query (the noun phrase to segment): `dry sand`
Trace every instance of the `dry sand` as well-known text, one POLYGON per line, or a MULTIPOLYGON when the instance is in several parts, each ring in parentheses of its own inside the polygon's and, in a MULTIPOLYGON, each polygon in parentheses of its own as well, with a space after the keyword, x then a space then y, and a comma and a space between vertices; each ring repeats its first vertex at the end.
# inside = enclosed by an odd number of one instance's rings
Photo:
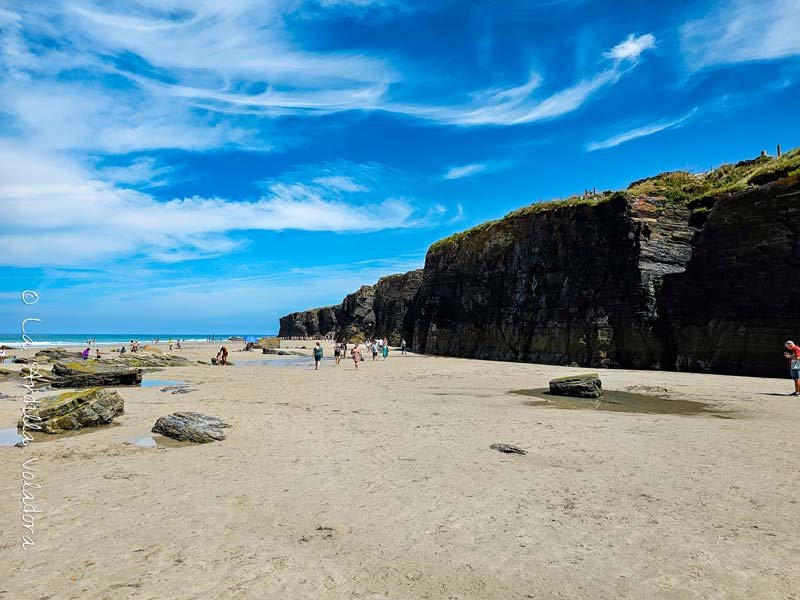
MULTIPOLYGON (((350 359, 337 368, 327 361, 318 373, 309 366, 243 366, 243 359, 261 360, 262 354, 231 352, 237 366, 170 368, 149 377, 189 381, 196 391, 181 396, 160 392, 158 388, 119 388, 127 407, 119 425, 84 434, 1 449, 0 599, 170 599, 295 598, 299 599, 736 598, 800 598, 800 515, 798 511, 800 399, 785 396, 792 384, 786 380, 615 370, 601 372, 606 389, 646 386, 666 389, 669 398, 707 401, 736 417, 631 414, 536 407, 508 390, 545 387, 549 378, 576 371, 558 367, 391 354, 387 362, 367 360, 356 373, 350 359), (125 442, 147 435, 156 418, 177 410, 196 410, 223 418, 233 424, 225 441, 187 447, 141 448, 125 442), (22 461, 37 456, 36 528, 33 547, 21 550, 20 490, 22 461), (526 456, 504 455, 488 448, 499 441, 528 449, 526 456)), ((0 385, 0 427, 12 427, 20 413, 22 389, 9 382, 0 385)), ((196 345, 182 351, 191 359, 208 359, 214 348, 196 345)))

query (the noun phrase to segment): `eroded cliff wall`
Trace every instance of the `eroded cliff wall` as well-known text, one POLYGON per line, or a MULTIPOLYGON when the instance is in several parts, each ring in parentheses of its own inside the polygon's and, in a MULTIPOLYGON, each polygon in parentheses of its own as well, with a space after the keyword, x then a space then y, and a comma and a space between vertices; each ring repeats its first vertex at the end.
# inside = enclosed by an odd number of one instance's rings
POLYGON ((800 174, 753 190, 723 196, 716 201, 699 236, 684 273, 666 277, 661 307, 666 337, 665 367, 681 370, 769 376, 786 376, 787 365, 782 356, 784 340, 800 338, 800 182, 800 174))
POLYGON ((595 201, 538 204, 433 245, 427 254, 422 285, 414 308, 413 347, 420 352, 482 358, 550 363, 660 368, 662 350, 655 328, 657 319, 656 294, 664 275, 682 270, 690 254, 690 244, 694 229, 688 225, 689 209, 672 205, 663 199, 614 194, 595 201))
MULTIPOLYGON (((376 337, 388 339, 389 343, 393 345, 399 345, 404 335, 404 325, 409 312, 412 308, 423 278, 423 269, 418 269, 406 273, 387 276, 382 278, 376 283, 373 304, 373 308, 375 316, 375 333, 376 337)), ((410 337, 406 340, 410 343, 410 337)))
POLYGON ((306 338, 322 337, 335 332, 337 327, 339 306, 328 306, 304 311, 294 312, 279 318, 280 327, 278 336, 287 338, 296 337, 306 338))

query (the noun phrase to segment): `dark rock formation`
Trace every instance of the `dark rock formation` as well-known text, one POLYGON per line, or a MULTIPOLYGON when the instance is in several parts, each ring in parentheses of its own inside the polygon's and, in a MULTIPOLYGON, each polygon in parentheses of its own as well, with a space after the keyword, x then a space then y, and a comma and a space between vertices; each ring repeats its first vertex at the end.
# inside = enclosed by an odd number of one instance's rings
POLYGON ((56 363, 53 367, 51 385, 55 388, 82 387, 109 386, 114 387, 118 386, 141 385, 142 371, 137 368, 118 365, 111 362, 88 360, 79 362, 63 363, 56 363))
POLYGON ((690 254, 690 241, 695 230, 688 225, 689 210, 654 197, 634 198, 618 193, 598 200, 538 204, 434 244, 427 253, 422 286, 415 304, 412 345, 417 352, 482 358, 546 363, 659 368, 662 347, 654 331, 656 320, 656 292, 664 274, 681 271, 690 254))
POLYGON ((328 306, 324 307, 292 313, 280 318, 280 328, 278 337, 287 338, 308 338, 323 337, 336 331, 338 320, 339 306, 328 306))
POLYGON ((151 431, 180 441, 200 443, 207 443, 225 439, 225 433, 221 430, 231 426, 218 418, 195 412, 177 412, 167 416, 159 417, 151 431))
POLYGON ((418 269, 407 273, 393 275, 381 278, 376 284, 374 290, 373 310, 375 317, 375 337, 386 338, 391 345, 399 345, 403 337, 406 318, 413 305, 423 277, 423 269, 418 269))
POLYGON ((339 324, 336 334, 336 340, 361 341, 375 336, 375 313, 373 308, 375 292, 375 287, 365 285, 355 292, 346 296, 342 303, 339 314, 339 324))
MULTIPOLYGON (((52 434, 89 427, 93 427, 110 423, 114 417, 124 414, 124 402, 121 396, 115 391, 96 387, 80 391, 64 393, 39 400, 37 409, 27 411, 26 419, 28 428, 35 429, 37 425, 42 432, 52 434)), ((23 423, 20 419, 18 427, 22 427, 23 423)))
POLYGON ((501 443, 490 444, 489 448, 501 452, 501 453, 512 454, 526 455, 527 451, 521 448, 512 445, 501 443))
POLYGON ((800 174, 754 190, 732 194, 718 199, 709 214, 684 273, 666 277, 660 310, 663 319, 666 339, 666 367, 680 370, 770 376, 786 376, 787 363, 782 357, 784 340, 800 338, 800 242, 800 174))
POLYGON ((550 393, 555 395, 584 398, 599 398, 602 394, 602 383, 596 372, 585 374, 571 375, 550 380, 549 385, 550 393))

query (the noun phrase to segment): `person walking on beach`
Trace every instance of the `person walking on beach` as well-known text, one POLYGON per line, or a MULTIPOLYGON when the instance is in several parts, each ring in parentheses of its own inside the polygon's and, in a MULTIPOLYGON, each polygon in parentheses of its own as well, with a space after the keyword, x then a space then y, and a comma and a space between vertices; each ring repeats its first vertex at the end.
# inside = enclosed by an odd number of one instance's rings
POLYGON ((315 370, 319 370, 320 364, 323 357, 323 350, 319 341, 317 341, 313 351, 314 358, 315 364, 315 370))
POLYGON ((383 342, 382 349, 382 354, 383 360, 387 360, 386 359, 388 355, 388 340, 384 340, 383 342))
POLYGON ((371 344, 372 358, 373 361, 375 361, 377 357, 379 351, 377 342, 373 340, 371 344))
POLYGON ((354 362, 355 368, 357 370, 362 359, 362 355, 360 346, 357 342, 351 351, 351 355, 354 362))
POLYGON ((401 355, 406 355, 406 349, 407 347, 405 339, 403 339, 405 338, 401 339, 401 355))
POLYGON ((1 346, 3 347, 0 347, 0 364, 4 364, 4 363, 6 356, 6 350, 5 346, 1 346))
POLYGON ((341 347, 340 343, 336 343, 334 347, 334 353, 335 365, 339 365, 340 364, 341 356, 341 347))
POLYGON ((790 395, 800 396, 800 347, 790 340, 785 342, 785 348, 784 357, 789 361, 789 370, 790 376, 793 380, 794 384, 794 392, 790 395))
POLYGON ((170 338, 168 341, 169 352, 173 350, 173 340, 170 338))

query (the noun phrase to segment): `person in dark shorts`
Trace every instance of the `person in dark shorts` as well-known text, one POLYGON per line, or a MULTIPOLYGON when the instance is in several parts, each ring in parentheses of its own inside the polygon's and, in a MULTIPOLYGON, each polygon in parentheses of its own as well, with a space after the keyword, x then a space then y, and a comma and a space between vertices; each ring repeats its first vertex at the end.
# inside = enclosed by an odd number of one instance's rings
POLYGON ((800 347, 790 340, 785 342, 785 348, 784 357, 788 360, 790 377, 793 379, 794 385, 794 392, 791 394, 795 396, 800 396, 800 347))
POLYGON ((317 341, 315 346, 313 350, 314 359, 315 363, 315 370, 319 370, 320 365, 323 357, 323 350, 319 341, 317 341))

